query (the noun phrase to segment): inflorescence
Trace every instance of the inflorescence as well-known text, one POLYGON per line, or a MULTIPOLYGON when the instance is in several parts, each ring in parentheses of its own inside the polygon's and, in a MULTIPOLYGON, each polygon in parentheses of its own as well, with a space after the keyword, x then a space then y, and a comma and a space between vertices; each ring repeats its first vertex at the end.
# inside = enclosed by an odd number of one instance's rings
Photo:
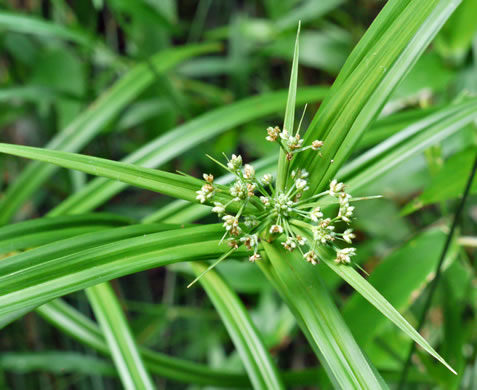
MULTIPOLYGON (((335 263, 350 264, 352 256, 356 255, 356 249, 351 247, 340 248, 335 244, 340 240, 350 245, 355 236, 349 227, 340 233, 337 228, 341 222, 346 226, 351 223, 354 207, 350 205, 351 195, 345 192, 345 185, 337 180, 330 181, 329 189, 319 194, 307 196, 309 173, 304 169, 293 170, 289 175, 290 184, 285 191, 276 191, 272 174, 266 174, 257 179, 255 169, 249 164, 244 164, 240 155, 233 154, 226 164, 215 161, 235 176, 235 181, 226 189, 233 199, 224 204, 214 200, 214 194, 226 191, 214 184, 214 177, 210 174, 203 174, 205 183, 197 193, 197 201, 213 203, 212 211, 222 219, 225 232, 221 242, 226 240, 232 249, 236 249, 241 245, 245 245, 251 252, 249 259, 252 263, 261 258, 258 252, 260 239, 272 240, 284 235, 283 248, 288 251, 299 250, 306 261, 316 266, 320 259, 316 250, 319 245, 333 248, 336 253, 335 263), (319 199, 327 195, 335 198, 339 208, 335 217, 325 216, 322 208, 318 205, 319 199), (257 212, 249 215, 245 210, 248 204, 256 205, 257 212), (231 213, 231 209, 239 211, 231 213)), ((277 142, 286 153, 287 159, 291 160, 294 154, 306 150, 311 149, 319 153, 324 143, 318 139, 305 147, 298 132, 294 135, 285 130, 281 131, 278 127, 268 127, 266 139, 271 142, 277 142)))

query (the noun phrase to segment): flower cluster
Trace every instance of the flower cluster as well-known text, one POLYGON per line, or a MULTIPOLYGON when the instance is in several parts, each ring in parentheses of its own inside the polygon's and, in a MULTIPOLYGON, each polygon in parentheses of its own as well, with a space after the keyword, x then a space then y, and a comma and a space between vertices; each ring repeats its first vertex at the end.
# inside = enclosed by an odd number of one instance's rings
POLYGON ((213 175, 209 174, 203 174, 203 177, 206 182, 199 191, 196 191, 197 195, 196 199, 200 201, 201 203, 205 203, 205 202, 213 197, 215 193, 215 190, 212 184, 214 179, 213 175))
POLYGON ((267 134, 266 140, 270 142, 278 142, 280 146, 287 154, 288 160, 292 160, 293 154, 300 152, 310 149, 316 151, 320 151, 323 145, 323 141, 317 140, 312 141, 311 145, 304 146, 303 144, 304 140, 300 137, 299 131, 299 127, 295 135, 289 132, 287 129, 279 130, 281 129, 277 126, 273 127, 268 127, 267 130, 268 136, 267 134))
MULTIPOLYGON (((278 191, 273 184, 273 177, 270 173, 258 178, 254 167, 249 164, 243 164, 241 155, 233 155, 225 164, 216 162, 235 176, 235 181, 228 187, 214 185, 213 176, 209 174, 204 174, 205 183, 197 193, 197 199, 202 203, 213 203, 212 211, 222 219, 225 231, 222 241, 226 240, 233 250, 243 245, 252 252, 249 259, 252 263, 260 259, 259 248, 261 239, 271 240, 282 239, 281 244, 286 251, 298 250, 307 262, 316 265, 320 260, 317 249, 320 245, 332 248, 336 251, 335 262, 341 264, 351 264, 351 258, 356 252, 355 248, 341 248, 336 244, 340 241, 350 244, 355 237, 352 230, 347 225, 351 223, 354 207, 350 206, 351 196, 346 192, 344 183, 333 180, 326 191, 315 195, 307 195, 309 174, 304 168, 291 171, 285 191, 278 191), (334 198, 334 203, 339 206, 336 216, 325 216, 325 212, 320 205, 320 198, 327 196, 334 198), (213 200, 216 193, 228 193, 230 201, 224 203, 213 200), (345 226, 344 232, 339 231, 340 226, 345 226)), ((286 130, 280 131, 279 127, 268 127, 266 140, 273 142, 279 142, 289 155, 307 149, 320 150, 323 145, 322 141, 313 141, 311 145, 305 147, 298 134, 290 135, 286 130)))

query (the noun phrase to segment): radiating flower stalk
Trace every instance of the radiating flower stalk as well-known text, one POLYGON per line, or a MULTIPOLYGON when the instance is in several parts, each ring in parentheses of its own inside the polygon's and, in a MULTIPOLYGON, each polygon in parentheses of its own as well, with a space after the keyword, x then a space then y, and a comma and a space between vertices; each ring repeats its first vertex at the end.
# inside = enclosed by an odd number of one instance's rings
POLYGON ((250 251, 249 261, 254 262, 262 258, 259 252, 261 240, 273 241, 278 239, 286 252, 298 250, 306 261, 315 266, 321 260, 317 248, 326 247, 334 249, 336 263, 346 265, 351 264, 351 258, 356 255, 356 248, 344 246, 352 243, 355 235, 349 225, 352 221, 354 209, 350 204, 352 198, 343 183, 332 180, 327 190, 318 194, 309 193, 308 179, 309 173, 304 169, 297 169, 290 171, 290 163, 296 154, 307 150, 317 152, 321 157, 321 149, 327 146, 320 140, 315 140, 305 146, 300 130, 304 115, 304 111, 296 131, 292 132, 297 80, 299 26, 297 34, 293 64, 283 131, 277 126, 267 128, 266 140, 279 145, 281 149, 278 167, 278 182, 269 173, 258 179, 254 168, 249 164, 244 164, 240 155, 233 154, 230 159, 226 157, 226 165, 208 156, 235 177, 235 181, 228 187, 215 185, 212 174, 203 174, 205 183, 197 193, 196 199, 202 203, 213 204, 212 212, 216 213, 223 222, 224 234, 220 243, 226 240, 231 249, 226 253, 193 281, 189 286, 193 284, 206 272, 214 267, 243 245, 250 251), (338 213, 333 216, 323 209, 323 197, 331 197, 338 206, 338 213), (228 193, 232 198, 226 203, 218 202, 214 196, 219 193, 228 193))
MULTIPOLYGON (((321 261, 316 249, 320 246, 332 248, 336 255, 334 261, 339 264, 350 265, 352 257, 357 253, 354 247, 341 247, 341 244, 352 244, 355 235, 348 225, 352 222, 354 207, 349 204, 352 198, 346 191, 346 186, 336 180, 331 181, 327 190, 318 194, 309 194, 308 180, 309 174, 305 169, 297 169, 290 172, 284 191, 276 191, 272 174, 266 174, 258 178, 254 168, 249 164, 244 164, 240 155, 233 154, 230 159, 226 157, 226 165, 214 159, 216 163, 235 176, 235 180, 229 187, 215 186, 213 175, 203 174, 205 183, 197 193, 197 199, 202 203, 208 202, 213 204, 212 212, 216 213, 223 221, 224 233, 221 243, 225 240, 231 248, 228 255, 243 244, 250 252, 249 261, 254 262, 260 259, 259 248, 261 240, 273 241, 280 238, 284 250, 292 252, 298 250, 307 262, 315 265, 321 261), (320 199, 330 195, 338 206, 337 215, 326 215, 320 204, 320 199), (228 192, 232 199, 225 203, 213 200, 216 193, 228 192), (246 211, 248 204, 256 205, 256 214, 250 214, 250 208, 246 211), (345 226, 340 233, 339 226, 345 226)), ((276 126, 267 128, 266 140, 277 143, 286 153, 287 159, 291 160, 294 154, 311 149, 319 153, 324 144, 319 140, 315 140, 309 145, 304 145, 299 133, 300 125, 295 135, 276 126)))

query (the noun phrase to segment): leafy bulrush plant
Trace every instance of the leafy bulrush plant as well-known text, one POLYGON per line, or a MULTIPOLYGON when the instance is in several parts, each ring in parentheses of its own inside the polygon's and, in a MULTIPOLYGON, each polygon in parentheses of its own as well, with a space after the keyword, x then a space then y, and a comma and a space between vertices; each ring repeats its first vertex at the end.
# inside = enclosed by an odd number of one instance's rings
MULTIPOLYGON (((294 125, 296 103, 305 101, 297 92, 298 68, 298 43, 295 47, 283 126, 270 126, 262 135, 277 145, 277 156, 267 165, 246 164, 238 154, 221 163, 221 157, 213 159, 233 176, 216 179, 210 174, 204 174, 203 179, 161 171, 151 167, 173 157, 172 151, 163 159, 158 153, 184 143, 176 140, 183 136, 204 140, 203 136, 180 130, 120 162, 72 153, 83 144, 52 142, 49 149, 0 144, 0 152, 48 163, 102 177, 73 196, 44 218, 0 228, 0 240, 11 240, 10 250, 15 253, 0 262, 0 320, 3 326, 32 310, 83 343, 112 358, 125 388, 153 388, 150 373, 185 382, 226 387, 252 387, 256 389, 278 389, 292 386, 297 377, 281 374, 239 297, 213 267, 229 256, 254 262, 260 268, 288 306, 334 387, 338 389, 386 389, 387 384, 357 344, 323 281, 323 268, 330 268, 428 353, 450 370, 455 372, 432 347, 404 318, 353 266, 352 227, 353 203, 369 182, 390 169, 403 159, 450 135, 477 118, 477 100, 469 99, 427 116, 426 121, 399 137, 390 139, 345 166, 360 135, 373 123, 395 87, 407 73, 460 1, 420 0, 390 0, 351 54, 306 132, 294 125), (107 281, 128 274, 181 262, 188 262, 217 310, 242 360, 248 376, 217 370, 160 354, 136 345, 119 303, 107 281), (122 189, 126 184, 172 196, 187 202, 173 203, 142 223, 134 223, 122 217, 87 213, 122 189), (99 327, 59 298, 85 288, 99 327), (183 226, 204 214, 204 205, 221 219, 218 224, 183 226), (159 224, 170 211, 182 214, 181 225, 159 224), (102 233, 84 230, 69 231, 66 227, 87 227, 96 224, 103 228, 102 233), (203 260, 214 260, 209 267, 203 260)), ((28 184, 28 193, 34 191, 53 171, 42 168, 37 172, 30 170, 18 180, 28 184)), ((18 205, 16 190, 7 191, 0 206, 0 213, 5 221, 18 205)), ((77 121, 92 124, 96 113, 94 107, 77 121)), ((97 130, 90 125, 90 134, 97 130)))
MULTIPOLYGON (((242 156, 233 154, 231 159, 227 159, 227 165, 216 162, 235 177, 235 181, 226 189, 215 186, 213 174, 202 174, 206 183, 198 190, 196 199, 202 203, 213 202, 212 212, 216 213, 224 222, 225 233, 221 240, 228 239, 227 243, 233 249, 226 254, 229 255, 242 244, 252 252, 249 261, 254 262, 262 258, 258 252, 260 239, 265 239, 270 242, 284 234, 283 248, 290 252, 298 248, 303 257, 314 266, 319 260, 316 250, 316 245, 326 245, 334 248, 336 252, 336 263, 350 264, 350 257, 355 254, 355 248, 339 248, 334 245, 335 240, 341 240, 351 244, 355 236, 352 229, 347 229, 342 233, 335 231, 335 224, 341 222, 350 223, 354 208, 349 204, 351 196, 345 192, 345 185, 335 179, 330 184, 329 190, 316 195, 306 196, 309 189, 307 183, 308 171, 300 169, 291 171, 289 184, 286 179, 282 192, 275 188, 272 173, 265 173, 261 179, 256 177, 255 168, 249 164, 242 165, 242 156), (339 212, 333 219, 324 217, 319 199, 327 195, 337 198, 339 205, 339 212), (232 199, 225 204, 214 201, 215 192, 231 194, 232 199), (313 235, 313 241, 307 245, 307 238, 294 228, 306 229, 307 235, 313 235), (233 204, 239 211, 234 215, 226 212, 233 204), (249 203, 257 208, 247 214, 246 208, 249 203), (305 254, 303 247, 309 248, 305 254)), ((303 147, 300 139, 299 128, 294 135, 288 133, 287 128, 282 131, 277 126, 267 128, 267 140, 271 142, 279 141, 281 148, 286 151, 286 160, 291 161, 294 153, 306 150, 308 147, 303 147)), ((322 141, 315 140, 308 148, 319 151, 323 145, 322 141)), ((227 257, 223 256, 220 261, 227 257)))

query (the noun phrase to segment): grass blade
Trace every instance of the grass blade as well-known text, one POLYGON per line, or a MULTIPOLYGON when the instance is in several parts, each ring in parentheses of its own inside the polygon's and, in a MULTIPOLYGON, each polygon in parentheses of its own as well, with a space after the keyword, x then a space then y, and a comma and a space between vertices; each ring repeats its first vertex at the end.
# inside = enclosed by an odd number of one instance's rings
MULTIPOLYGON (((70 152, 77 151, 83 147, 95 137, 108 122, 112 119, 155 80, 156 74, 161 74, 169 70, 185 59, 205 53, 218 50, 219 46, 215 44, 206 44, 204 45, 192 45, 163 51, 151 59, 149 63, 140 64, 136 66, 104 93, 87 109, 45 146, 49 149, 57 149, 70 152), (150 66, 156 70, 152 72, 150 66)), ((9 186, 4 196, 0 201, 0 225, 7 223, 22 204, 39 186, 53 174, 56 167, 34 163, 28 166, 13 184, 9 186)))
MULTIPOLYGON (((203 275, 199 280, 220 316, 239 354, 246 369, 254 389, 284 389, 276 367, 271 357, 265 347, 257 330, 252 322, 250 317, 242 303, 230 287, 219 275, 215 270, 211 270, 203 275)), ((207 265, 200 262, 191 264, 193 271, 198 275, 207 270, 207 265)))
POLYGON ((374 306, 384 315, 418 344, 427 352, 439 361, 453 373, 456 374, 454 370, 447 363, 431 346, 404 318, 376 289, 353 268, 349 266, 342 266, 338 265, 332 260, 334 257, 330 250, 320 247, 321 257, 328 266, 350 285, 360 294, 374 306))
MULTIPOLYGON (((190 177, 157 170, 153 169, 140 167, 130 164, 78 154, 53 150, 23 146, 4 144, 0 144, 0 153, 5 153, 50 163, 63 167, 77 170, 94 175, 101 176, 133 185, 137 187, 146 189, 193 202, 197 202, 196 197, 196 192, 204 184, 201 180, 190 177)), ((214 199, 222 199, 222 201, 230 199, 229 194, 217 194, 214 199)))
MULTIPOLYGON (((200 364, 193 363, 182 359, 168 356, 144 347, 138 347, 147 368, 151 373, 180 382, 191 383, 214 386, 233 387, 249 387, 250 383, 246 376, 225 370, 219 370, 200 364)), ((59 299, 57 299, 40 307, 36 310, 38 314, 51 324, 81 343, 106 356, 111 356, 111 352, 108 347, 100 328, 92 321, 81 313, 66 303, 59 299)))
MULTIPOLYGON (((160 224, 151 224, 147 225, 135 225, 118 228, 112 228, 104 230, 100 236, 96 232, 81 235, 68 239, 62 239, 61 235, 55 233, 44 236, 43 244, 54 242, 54 245, 46 245, 35 250, 35 255, 27 258, 28 266, 32 267, 52 258, 57 258, 93 247, 116 241, 123 239, 154 233, 165 230, 171 230, 173 226, 160 224)), ((1 263, 0 275, 12 274, 16 272, 20 272, 25 268, 24 257, 20 256, 11 256, 9 260, 1 263)), ((28 224, 28 228, 34 228, 35 224, 40 229, 45 226, 51 226, 51 220, 58 222, 65 219, 65 217, 59 217, 55 218, 46 218, 33 221, 24 222, 0 228, 0 234, 11 233, 11 227, 23 226, 28 224)), ((36 305, 35 305, 13 312, 8 315, 0 316, 0 329, 34 309, 36 305)), ((12 239, 21 242, 21 232, 19 235, 12 239)), ((27 249, 26 244, 22 244, 19 249, 27 249)), ((34 233, 31 233, 32 239, 38 241, 34 233)), ((73 220, 79 218, 75 216, 73 220)), ((39 235, 43 235, 40 230, 39 235)))
POLYGON ((293 164, 313 172, 310 187, 319 193, 335 175, 347 158, 363 132, 375 118, 397 84, 405 76, 443 24, 452 13, 460 1, 434 0, 420 0, 409 2, 395 0, 387 3, 382 14, 373 23, 374 27, 363 38, 365 45, 358 45, 358 54, 351 56, 349 65, 345 65, 344 76, 338 77, 337 86, 332 88, 330 95, 320 109, 306 134, 305 143, 309 143, 314 139, 322 139, 325 144, 322 151, 323 159, 316 155, 312 157, 306 152, 299 155, 293 164))
MULTIPOLYGON (((447 235, 446 240, 434 272, 434 278, 430 284, 429 291, 425 299, 422 310, 419 315, 417 329, 418 333, 422 330, 428 314, 442 274, 442 267, 447 256, 448 251, 451 246, 455 231, 458 226, 460 218, 464 209, 465 204, 470 192, 471 186, 477 171, 477 155, 476 155, 471 169, 469 173, 467 181, 462 198, 459 203, 453 217, 451 226, 447 235)), ((403 389, 405 383, 407 379, 408 371, 411 366, 413 353, 415 352, 416 344, 412 343, 405 363, 399 383, 398 389, 403 389)), ((457 375, 456 371, 450 370, 455 374, 457 375)), ((447 364, 446 367, 450 368, 447 364)))
POLYGON ((377 389, 384 388, 381 380, 363 355, 338 311, 319 276, 319 272, 297 255, 297 252, 285 255, 282 249, 278 249, 273 245, 263 242, 264 249, 271 264, 261 261, 260 266, 294 314, 300 327, 323 365, 336 388, 341 389, 377 389))
POLYGON ((130 219, 109 214, 90 214, 76 216, 42 218, 0 227, 0 253, 6 253, 33 247, 91 231, 102 230, 118 226, 125 226, 132 222, 130 219))
POLYGON ((394 148, 388 153, 367 167, 356 172, 356 175, 348 179, 347 183, 354 193, 360 192, 366 185, 380 176, 401 162, 410 157, 437 143, 460 130, 465 126, 477 118, 477 99, 473 99, 459 106, 459 110, 451 113, 446 118, 440 118, 438 122, 432 125, 409 140, 394 148))
MULTIPOLYGON (((460 116, 462 112, 471 106, 477 107, 477 99, 470 99, 462 103, 453 104, 433 110, 427 115, 419 117, 418 119, 400 127, 399 131, 383 140, 383 141, 367 150, 351 161, 343 166, 338 173, 339 180, 348 180, 349 177, 353 177, 365 168, 374 163, 379 159, 384 157, 395 149, 403 145, 408 142, 416 136, 424 132, 431 134, 438 133, 441 126, 441 122, 445 120, 449 124, 460 116)), ((385 119, 385 123, 393 117, 385 119)), ((374 130, 370 128, 370 133, 374 130)), ((381 122, 377 120, 376 124, 381 122)))
POLYGON ((0 27, 10 31, 14 31, 18 33, 23 33, 32 34, 36 36, 42 36, 50 38, 57 38, 70 41, 85 46, 91 46, 94 40, 93 36, 77 29, 70 28, 34 17, 25 15, 2 11, 0 14, 0 27))
MULTIPOLYGON (((294 134, 294 121, 297 89, 298 71, 299 45, 300 23, 299 24, 295 44, 289 88, 284 121, 283 130, 287 130, 289 134, 294 134)), ((287 158, 286 153, 282 148, 280 148, 277 172, 276 187, 279 192, 286 189, 286 182, 288 170, 290 162, 287 158)))
POLYGON ((91 287, 85 291, 102 330, 109 347, 114 362, 122 383, 125 389, 136 389, 151 390, 155 388, 150 377, 145 368, 121 307, 112 289, 109 284, 104 283, 91 287))
POLYGON ((115 367, 103 359, 77 352, 49 351, 47 352, 4 352, 0 357, 0 366, 3 370, 16 373, 23 374, 33 373, 38 371, 59 374, 71 373, 87 375, 115 376, 115 367))
MULTIPOLYGON (((197 145, 227 130, 253 120, 279 111, 285 107, 286 91, 279 91, 245 99, 241 101, 217 109, 207 113, 180 126, 142 147, 124 159, 123 162, 139 165, 144 167, 155 168, 169 161, 197 145)), ((50 212, 50 215, 75 214, 92 210, 106 201, 126 187, 125 183, 120 183, 101 178, 97 178, 90 183, 77 193, 71 196, 50 212)), ((311 103, 321 100, 327 92, 327 88, 319 87, 303 88, 297 95, 297 104, 311 103)))
MULTIPOLYGON (((412 293, 425 285, 436 265, 438 260, 440 249, 444 243, 445 235, 440 229, 433 229, 414 238, 382 260, 378 266, 374 269, 368 280, 393 306, 401 312, 405 311, 413 302, 412 293), (400 278, 390 278, 389 275, 400 275, 400 278), (410 268, 414 272, 409 272, 410 268)), ((375 335, 381 331, 387 322, 385 317, 371 305, 357 292, 344 304, 343 314, 357 340, 363 347, 368 345, 375 335)), ((452 256, 456 255, 458 248, 454 247, 452 256)))
MULTIPOLYGON (((177 262, 211 258, 219 256, 229 249, 226 245, 218 245, 223 234, 221 225, 209 225, 162 232, 121 240, 69 254, 64 256, 62 250, 59 257, 55 257, 56 242, 0 261, 0 283, 1 287, 0 306, 0 315, 4 315, 20 310, 37 306, 57 297, 106 281, 128 274, 177 262), (51 250, 49 258, 42 256, 44 250, 51 250)), ((82 236, 69 239, 72 245, 83 240, 82 236)), ((237 253, 242 254, 243 250, 238 248, 237 253)))
MULTIPOLYGON (((165 355, 144 347, 138 347, 144 362, 150 372, 175 381, 199 385, 232 388, 250 388, 250 381, 246 375, 228 370, 214 368, 175 357, 165 355)), ((109 357, 111 353, 98 326, 88 318, 66 303, 58 299, 37 308, 37 313, 51 324, 85 345, 109 357)), ((286 385, 290 387, 300 385, 312 385, 316 383, 317 370, 307 370, 282 373, 286 385)))
MULTIPOLYGON (((441 169, 432 180, 430 184, 420 195, 402 208, 401 215, 406 215, 414 212, 429 204, 445 201, 459 197, 463 192, 466 182, 466 175, 471 170, 473 161, 477 152, 477 148, 471 147, 455 154, 446 161, 441 169)), ((474 181, 469 193, 477 193, 477 182, 474 181)))

